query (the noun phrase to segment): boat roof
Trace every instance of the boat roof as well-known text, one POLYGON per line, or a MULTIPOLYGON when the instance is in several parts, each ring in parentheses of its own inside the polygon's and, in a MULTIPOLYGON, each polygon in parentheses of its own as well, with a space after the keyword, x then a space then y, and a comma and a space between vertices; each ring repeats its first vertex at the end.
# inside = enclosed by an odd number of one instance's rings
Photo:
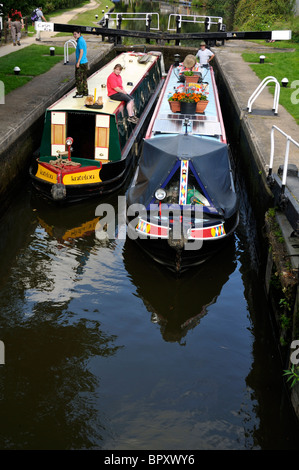
POLYGON ((187 130, 189 134, 204 136, 226 142, 226 138, 219 101, 218 92, 212 67, 201 67, 200 71, 209 103, 204 113, 205 114, 184 115, 180 113, 172 113, 168 101, 169 96, 175 92, 180 87, 182 92, 184 86, 179 80, 179 74, 176 67, 172 66, 165 81, 156 110, 150 123, 146 138, 152 137, 160 135, 185 133, 186 129, 184 122, 186 117, 190 120, 187 130))
POLYGON ((121 102, 110 99, 107 95, 107 89, 106 85, 108 76, 112 73, 116 64, 121 64, 123 68, 121 75, 123 81, 123 85, 127 92, 132 93, 147 72, 157 60, 158 53, 147 53, 123 52, 88 78, 88 88, 89 94, 95 96, 96 100, 100 95, 103 100, 103 109, 86 108, 85 103, 86 97, 73 99, 73 97, 76 92, 75 88, 68 93, 48 108, 51 111, 84 111, 107 114, 114 114, 119 106, 121 102))

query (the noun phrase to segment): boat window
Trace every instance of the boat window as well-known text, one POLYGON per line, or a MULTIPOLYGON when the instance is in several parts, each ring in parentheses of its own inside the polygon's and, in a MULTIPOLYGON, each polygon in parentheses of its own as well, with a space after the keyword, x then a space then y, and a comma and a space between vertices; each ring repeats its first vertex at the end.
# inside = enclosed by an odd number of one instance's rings
MULTIPOLYGON (((210 206, 210 203, 206 197, 196 178, 189 167, 188 176, 187 193, 186 204, 194 205, 199 204, 205 206, 210 206)), ((181 168, 179 167, 174 174, 165 187, 166 194, 166 198, 161 202, 169 204, 180 204, 181 168)), ((158 199, 154 202, 159 203, 158 199)))

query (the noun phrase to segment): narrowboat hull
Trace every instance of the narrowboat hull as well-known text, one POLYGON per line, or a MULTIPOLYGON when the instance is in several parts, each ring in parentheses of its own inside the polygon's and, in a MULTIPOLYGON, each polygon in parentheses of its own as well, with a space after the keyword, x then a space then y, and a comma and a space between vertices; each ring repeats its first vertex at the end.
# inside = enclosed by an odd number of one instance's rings
POLYGON ((203 68, 202 73, 205 82, 181 85, 177 71, 171 66, 144 141, 143 152, 134 177, 128 192, 127 205, 127 216, 128 236, 136 242, 155 261, 177 273, 205 262, 225 247, 226 242, 231 238, 239 222, 238 199, 235 190, 230 154, 227 143, 216 84, 212 68, 203 68), (207 105, 205 111, 196 111, 192 114, 185 114, 181 111, 174 113, 170 106, 169 97, 172 93, 180 97, 186 94, 198 93, 197 97, 205 93, 207 105), (136 203, 142 208, 137 217, 130 210, 136 203))
POLYGON ((136 164, 143 137, 147 128, 162 85, 162 63, 161 54, 152 52, 148 54, 122 53, 90 77, 88 81, 89 97, 73 98, 75 90, 71 91, 46 110, 43 135, 38 158, 34 159, 30 167, 29 172, 33 186, 38 193, 53 202, 61 204, 74 202, 111 193, 122 187, 132 175, 132 170, 136 164), (123 67, 123 85, 133 97, 135 110, 139 119, 137 123, 129 122, 125 103, 113 100, 107 96, 106 79, 119 62, 123 67), (98 94, 101 104, 96 100, 98 94))
POLYGON ((139 248, 149 255, 154 261, 175 273, 182 273, 188 269, 196 267, 204 263, 213 257, 218 253, 224 249, 226 245, 233 235, 239 223, 239 214, 235 213, 232 217, 223 224, 224 228, 225 236, 221 237, 215 236, 215 230, 213 238, 206 240, 201 240, 197 249, 194 240, 189 241, 182 235, 182 239, 172 240, 170 236, 168 239, 152 238, 140 235, 136 239, 136 231, 128 226, 128 236, 133 239, 135 236, 135 241, 139 248), (184 245, 189 243, 189 249, 184 245), (192 250, 192 242, 195 246, 192 250))

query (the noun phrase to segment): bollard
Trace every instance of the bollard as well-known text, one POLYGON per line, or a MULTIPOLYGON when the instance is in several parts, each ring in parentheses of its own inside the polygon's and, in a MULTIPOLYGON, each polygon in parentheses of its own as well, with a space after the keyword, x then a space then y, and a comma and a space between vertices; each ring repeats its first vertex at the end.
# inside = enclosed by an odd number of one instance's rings
POLYGON ((19 75, 21 69, 17 66, 15 67, 14 68, 14 73, 15 75, 19 75))
POLYGON ((265 57, 266 56, 262 55, 259 57, 261 65, 263 62, 264 64, 265 57))
POLYGON ((283 87, 287 87, 288 83, 288 79, 287 78, 283 78, 281 81, 283 87))
POLYGON ((50 47, 50 56, 54 56, 55 54, 55 47, 50 47))

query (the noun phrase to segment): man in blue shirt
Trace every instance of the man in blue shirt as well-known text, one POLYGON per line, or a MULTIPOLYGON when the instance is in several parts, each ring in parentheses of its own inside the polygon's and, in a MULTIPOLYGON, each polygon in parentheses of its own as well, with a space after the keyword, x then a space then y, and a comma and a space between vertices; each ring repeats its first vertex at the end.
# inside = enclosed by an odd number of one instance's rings
POLYGON ((77 42, 76 51, 75 79, 77 91, 73 98, 82 98, 88 95, 87 75, 88 69, 87 48, 86 43, 84 39, 81 35, 81 32, 79 28, 76 28, 73 33, 74 38, 77 42))

